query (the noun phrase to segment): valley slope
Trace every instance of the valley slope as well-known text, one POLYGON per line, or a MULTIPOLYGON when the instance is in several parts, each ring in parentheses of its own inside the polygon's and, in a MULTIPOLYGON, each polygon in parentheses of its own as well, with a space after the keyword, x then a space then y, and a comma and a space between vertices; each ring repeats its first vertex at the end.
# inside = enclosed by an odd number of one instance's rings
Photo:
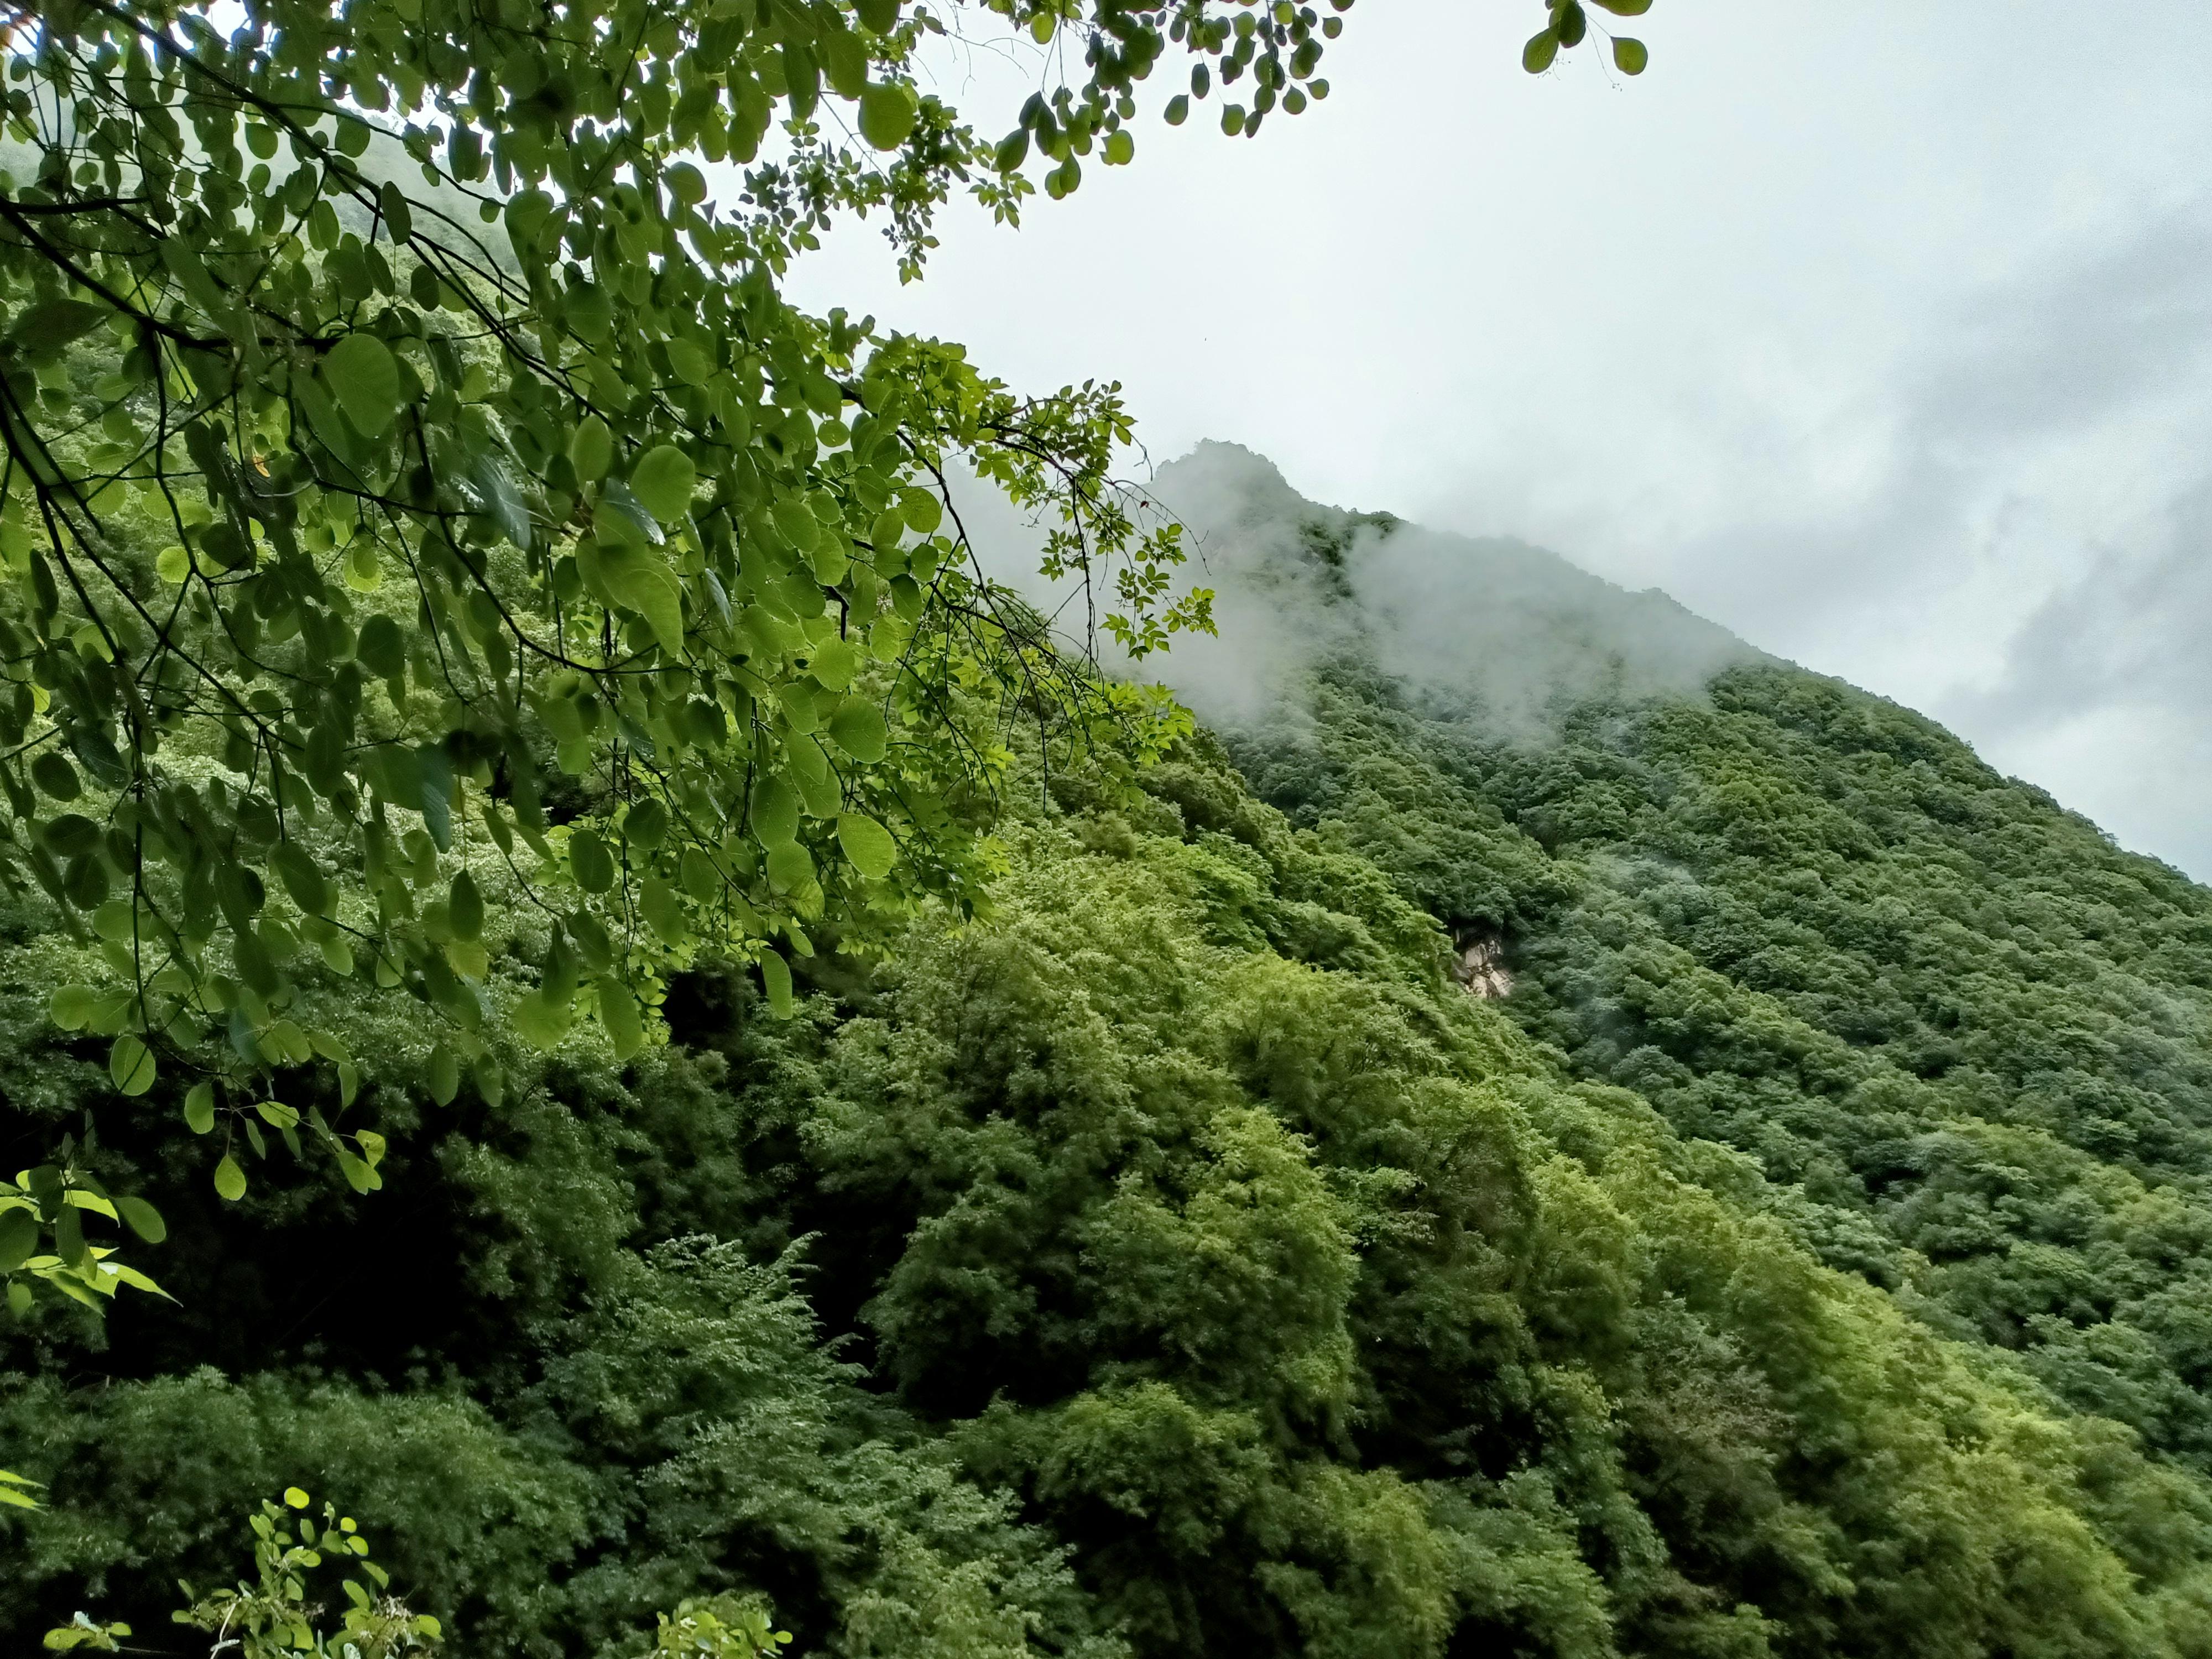
MULTIPOLYGON (((1318 1659, 2212 1655, 2212 1322, 2203 1291, 2212 1233, 2212 895, 2108 841, 1915 714, 1765 657, 1656 594, 1624 594, 1531 548, 1453 540, 1304 502, 1263 462, 1216 447, 1161 475, 1221 592, 1224 637, 1166 663, 1209 725, 1133 780, 1105 756, 1051 768, 1018 744, 995 822, 1005 866, 984 918, 922 917, 887 961, 813 960, 797 1018, 771 1019, 750 976, 702 959, 670 990, 665 1042, 619 1064, 590 1027, 546 1062, 501 1033, 532 939, 527 902, 495 860, 483 865, 489 1026, 507 1084, 436 1104, 386 1082, 356 1106, 391 1139, 381 1194, 270 1159, 240 1206, 214 1200, 215 1147, 167 1097, 87 1156, 171 1218, 159 1267, 177 1303, 128 1302, 101 1327, 57 1309, 0 1328, 0 1461, 48 1484, 47 1510, 0 1517, 0 1631, 18 1648, 82 1605, 162 1632, 175 1579, 234 1577, 237 1517, 294 1481, 358 1514, 402 1589, 476 1659, 641 1654, 657 1610, 721 1590, 766 1595, 802 1653, 906 1659, 1305 1655, 1318 1659), (1452 969, 1469 949, 1503 970, 1469 987, 1452 969)), ((0 1121, 26 1149, 51 1141, 109 1085, 100 1050, 46 1021, 50 989, 99 971, 30 897, 0 917, 0 1121)), ((301 1011, 403 1078, 428 1044, 415 1004, 330 979, 301 1011)), ((286 1100, 337 1109, 312 1066, 280 1078, 286 1100)))

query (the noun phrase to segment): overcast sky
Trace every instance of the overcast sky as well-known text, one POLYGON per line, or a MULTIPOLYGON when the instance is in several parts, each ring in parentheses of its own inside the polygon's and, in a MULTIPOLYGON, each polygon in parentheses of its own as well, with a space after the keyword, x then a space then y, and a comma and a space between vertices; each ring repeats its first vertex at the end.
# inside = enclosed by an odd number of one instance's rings
MULTIPOLYGON (((2097 8, 2045 0, 1808 3, 1662 0, 1634 26, 1653 52, 1640 80, 1606 75, 1589 52, 1546 78, 1520 73, 1517 47, 1543 15, 1534 0, 1361 0, 1327 63, 1334 95, 1250 142, 1146 124, 1132 169, 1092 168, 1073 201, 1038 204, 1018 234, 955 212, 927 282, 902 291, 872 236, 840 237, 799 279, 802 299, 872 310, 886 324, 964 340, 986 368, 1037 390, 1091 376, 1121 379, 1156 460, 1212 435, 1261 450, 1309 497, 1470 532, 1523 535, 1630 587, 1659 586, 1761 647, 1907 702, 1952 724, 1996 766, 2043 785, 2137 848, 2212 878, 2212 15, 2189 3, 2097 8)), ((946 93, 972 105, 1006 90, 1006 70, 947 65, 946 93)))

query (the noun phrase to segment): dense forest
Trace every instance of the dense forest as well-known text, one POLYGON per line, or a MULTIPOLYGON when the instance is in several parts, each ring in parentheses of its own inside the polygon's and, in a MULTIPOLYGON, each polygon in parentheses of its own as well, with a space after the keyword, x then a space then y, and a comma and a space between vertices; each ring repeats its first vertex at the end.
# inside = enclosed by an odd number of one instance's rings
MULTIPOLYGON (((662 1041, 618 1060, 602 1026, 580 1024, 549 1058, 490 1021, 488 1066, 435 1099, 373 1077, 353 1109, 389 1146, 374 1193, 271 1161, 239 1204, 216 1200, 216 1158, 168 1077, 82 1149, 110 1185, 155 1200, 168 1237, 141 1255, 172 1296, 0 1316, 0 1461, 45 1486, 40 1511, 0 1510, 0 1632, 18 1649, 83 1608, 179 1654, 176 1585, 235 1578, 253 1505, 294 1484, 357 1516, 397 1589, 473 1659, 645 1653, 659 1613, 704 1595, 764 1598, 799 1655, 1012 1656, 1937 1656, 2212 1655, 2212 893, 2111 842, 1917 715, 1745 648, 1654 595, 1622 595, 1540 554, 1308 506, 1249 458, 1210 450, 1159 479, 1220 589, 1221 646, 1168 659, 1207 726, 1137 772, 1029 744, 989 807, 994 875, 974 918, 923 908, 883 958, 801 957, 796 1016, 771 1018, 758 971, 701 961, 669 982, 662 1041)), ((100 967, 35 891, 11 905, 0 967, 0 1091, 17 1164, 78 1127, 112 1085, 106 1046, 54 1028, 49 996, 100 967)), ((430 1047, 418 1002, 306 966, 297 1016, 409 1076, 430 1047)), ((523 983, 527 904, 479 848, 488 984, 523 983)), ((333 1086, 306 1066, 283 1079, 301 1107, 333 1086)))

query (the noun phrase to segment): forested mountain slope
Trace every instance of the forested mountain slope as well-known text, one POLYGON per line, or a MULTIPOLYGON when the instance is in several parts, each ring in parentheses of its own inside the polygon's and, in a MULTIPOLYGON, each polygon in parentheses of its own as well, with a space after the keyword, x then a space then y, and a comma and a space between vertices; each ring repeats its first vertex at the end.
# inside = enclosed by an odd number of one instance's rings
MULTIPOLYGON (((1107 768, 1018 769, 1003 800, 994 909, 972 927, 924 917, 882 965, 816 957, 799 1018, 769 1018, 752 979, 702 963, 668 998, 669 1042, 617 1064, 591 1026, 546 1064, 492 1030, 508 1085, 437 1106, 386 1085, 361 1105, 391 1139, 384 1191, 364 1197, 267 1164, 241 1206, 213 1199, 214 1147, 169 1103, 94 1158, 171 1219, 156 1264, 178 1302, 119 1304, 103 1329, 50 1308, 0 1334, 0 1448, 50 1490, 47 1511, 0 1519, 0 1632, 17 1647, 81 1605, 125 1616, 171 1652, 172 1580, 234 1576, 236 1517, 295 1480, 358 1514, 403 1589, 472 1657, 641 1653, 657 1608, 727 1588, 768 1595, 801 1653, 1005 1659, 1016 1656, 2009 1656, 2212 1654, 2212 1497, 2202 1413, 2209 896, 1988 769, 1927 721, 1757 654, 1656 596, 1620 595, 1524 549, 1487 549, 1497 605, 1394 621, 1370 584, 1451 551, 1382 521, 1238 497, 1216 455, 1206 544, 1246 695, 1219 703, 1228 659, 1176 653, 1222 739, 1200 733, 1126 789, 1107 768), (1474 996, 1452 975, 1454 946, 1498 947, 1510 994, 1474 996), (1481 639, 1478 672, 1448 674, 1449 641, 1481 639)), ((8 1133, 40 1145, 109 1083, 100 1051, 46 1023, 48 993, 92 969, 33 901, 9 915, 0 970, 8 1133)), ((331 981, 308 1011, 360 1049, 407 1059, 428 1042, 409 1000, 331 981)), ((495 984, 530 920, 491 860, 481 872, 495 984)))
MULTIPOLYGON (((1740 653, 1694 696, 1653 686, 1651 632, 1595 617, 1590 649, 1555 672, 1557 616, 1508 645, 1528 608, 1518 594, 1485 598, 1484 642, 1553 695, 1536 716, 1501 722, 1492 687, 1505 670, 1407 646, 1401 614, 1455 574, 1449 538, 1430 538, 1425 570, 1362 573, 1401 532, 1285 500, 1271 468, 1219 447, 1200 455, 1213 560, 1231 584, 1317 596, 1330 642, 1263 718, 1237 721, 1237 751, 1259 793, 1330 842, 1370 856, 1440 921, 1503 937, 1516 979, 1516 1019, 1569 1054, 1578 1073, 1636 1088, 1684 1134, 1715 1139, 1756 1156, 1801 1237, 1830 1262, 1864 1273, 1937 1328, 2020 1351, 2033 1370, 2081 1407, 2126 1420, 2162 1451, 2203 1469, 2212 1455, 2206 1181, 2212 1160, 2212 894, 2156 861, 2127 854, 2038 790, 1997 775, 1935 723, 1837 682, 1740 653), (1599 691, 1609 643, 1621 684, 1599 691)), ((1634 601, 1559 565, 1557 583, 1619 613, 1634 601)))

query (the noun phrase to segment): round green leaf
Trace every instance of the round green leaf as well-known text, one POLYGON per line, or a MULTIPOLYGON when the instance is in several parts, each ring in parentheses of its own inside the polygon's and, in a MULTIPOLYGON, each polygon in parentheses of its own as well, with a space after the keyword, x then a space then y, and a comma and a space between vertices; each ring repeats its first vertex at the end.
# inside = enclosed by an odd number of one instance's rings
POLYGON ((896 857, 896 843, 889 830, 878 821, 862 815, 844 814, 836 820, 839 844, 854 867, 864 877, 878 880, 889 873, 896 857))
POLYGON ((793 1011, 793 988, 791 973, 787 963, 781 956, 772 951, 763 951, 758 962, 770 1013, 779 1018, 789 1018, 793 1011))
POLYGON ((642 1049, 645 1036, 637 1002, 626 985, 619 978, 610 975, 599 981, 599 1007, 601 1022, 605 1028, 617 1059, 627 1060, 642 1049))
POLYGON ((658 847, 665 836, 669 823, 669 815, 664 805, 657 799, 648 798, 635 801, 625 815, 622 827, 624 839, 633 847, 647 852, 658 847))
POLYGON ((98 994, 92 987, 79 984, 64 986, 57 989, 50 999, 50 1014, 56 1024, 64 1030, 80 1030, 91 1024, 97 1010, 98 994))
POLYGON ((547 1053, 557 1047, 568 1030, 572 1016, 572 1007, 566 996, 553 997, 544 988, 516 1000, 511 1010, 514 1027, 532 1047, 547 1053))
POLYGON ((828 690, 842 690, 860 668, 860 653, 851 641, 833 636, 816 647, 808 665, 812 678, 828 690))
POLYGON ((116 1207, 122 1220, 144 1242, 153 1244, 163 1243, 167 1235, 166 1224, 157 1210, 148 1201, 134 1196, 124 1196, 115 1200, 116 1207))
POLYGON ((219 1195, 227 1201, 235 1202, 243 1197, 246 1190, 246 1180, 244 1171, 232 1157, 227 1153, 220 1160, 214 1173, 214 1184, 219 1195))
POLYGON ((184 1115, 188 1127, 195 1134, 204 1134, 212 1130, 215 1118, 215 1099, 212 1084, 203 1080, 190 1090, 185 1099, 184 1115))
POLYGON ((386 344, 372 334, 356 331, 343 337, 323 359, 322 374, 343 410, 362 433, 373 437, 383 432, 396 416, 400 404, 401 384, 398 362, 386 344))
POLYGON ((707 181, 697 167, 687 162, 677 164, 668 168, 663 177, 672 197, 688 205, 696 205, 705 200, 708 191, 707 181))
POLYGON ((396 679, 404 673, 406 662, 406 641, 397 623, 389 615, 379 614, 369 618, 362 627, 356 643, 356 655, 361 663, 380 678, 396 679))
POLYGON ((65 801, 76 799, 82 792, 82 784, 75 768, 64 756, 50 750, 41 753, 31 764, 31 776, 40 789, 52 799, 65 801))
POLYGON ((887 726, 883 714, 876 702, 850 696, 842 701, 829 721, 829 735, 854 759, 868 764, 882 760, 887 748, 887 726))
POLYGON ((780 775, 771 775, 762 781, 755 793, 752 811, 752 826, 755 835, 763 846, 772 848, 791 842, 797 835, 799 822, 799 801, 793 787, 780 775))
POLYGON ((586 827, 572 832, 568 843, 568 857, 573 876, 584 892, 597 894, 607 891, 612 884, 615 872, 614 862, 605 844, 596 832, 586 827))
POLYGON ((813 878, 815 872, 811 856, 802 843, 793 841, 769 848, 766 862, 767 872, 772 886, 787 892, 797 889, 813 878))
POLYGON ((642 884, 639 908, 647 924, 665 946, 675 950, 688 942, 690 933, 688 918, 674 886, 657 873, 647 876, 642 884))
POLYGON ((611 466, 613 456, 613 438, 607 423, 597 415, 590 415, 579 423, 569 441, 569 459, 580 482, 595 483, 605 477, 611 466))
POLYGON ((917 107, 912 92, 902 85, 877 84, 869 86, 859 100, 859 124, 863 137, 878 150, 896 149, 912 132, 917 118, 917 107))
POLYGON ((475 940, 481 936, 484 915, 483 901, 471 872, 463 869, 456 873, 450 884, 447 906, 449 921, 456 938, 464 940, 475 940))
POLYGON ((108 1063, 111 1077, 118 1091, 126 1096, 142 1096, 151 1087, 157 1072, 155 1059, 139 1038, 127 1033, 116 1038, 111 1048, 108 1063))
POLYGON ((295 842, 287 841, 277 845, 272 851, 269 860, 292 900, 305 915, 323 915, 329 910, 331 897, 328 883, 313 858, 295 842))
POLYGON ((772 517, 776 528, 791 544, 804 551, 811 551, 817 545, 822 533, 819 524, 805 501, 797 496, 787 496, 777 502, 773 509, 772 517))
POLYGON ((1555 59, 1560 42, 1559 34, 1548 27, 1530 38, 1524 46, 1522 58, 1524 70, 1530 74, 1540 73, 1549 69, 1555 59))
POLYGON ((649 450, 640 460, 629 482, 631 492, 661 524, 670 524, 687 514, 696 479, 696 467, 689 456, 675 446, 664 444, 649 450))
POLYGON ((1616 37, 1613 42, 1613 55, 1617 67, 1625 74, 1633 76, 1641 74, 1648 64, 1648 49, 1641 40, 1629 37, 1616 37))
POLYGON ((442 1042, 434 1047, 431 1054, 426 1076, 426 1085, 432 1097, 440 1106, 449 1105, 457 1096, 459 1084, 459 1063, 454 1053, 442 1042))
POLYGON ((681 875, 684 890, 696 901, 703 903, 710 902, 722 891, 723 880, 712 859, 701 848, 695 847, 685 849, 681 860, 681 875))
POLYGON ((27 1209, 12 1208, 0 1212, 0 1273, 11 1273, 19 1268, 36 1250, 40 1237, 40 1229, 34 1215, 27 1209))
POLYGON ((910 487, 899 491, 898 504, 901 514, 907 525, 918 533, 926 536, 934 532, 942 521, 942 504, 933 492, 919 487, 910 487))

